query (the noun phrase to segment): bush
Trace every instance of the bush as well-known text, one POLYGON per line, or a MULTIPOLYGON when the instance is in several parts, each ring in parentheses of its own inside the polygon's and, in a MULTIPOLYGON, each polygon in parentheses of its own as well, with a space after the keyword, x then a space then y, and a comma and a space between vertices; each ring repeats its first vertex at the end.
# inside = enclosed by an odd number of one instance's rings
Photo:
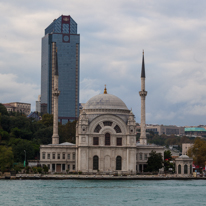
POLYGON ((42 171, 42 168, 41 167, 37 167, 38 174, 39 172, 41 175, 42 171))
POLYGON ((36 174, 37 172, 37 167, 32 167, 33 172, 36 174))
POLYGON ((45 173, 47 173, 49 169, 45 164, 43 167, 44 174, 45 173))
POLYGON ((25 166, 26 173, 29 174, 29 170, 31 169, 28 165, 26 168, 25 166))
POLYGON ((23 168, 24 169, 23 163, 17 163, 19 164, 15 165, 13 169, 17 172, 16 173, 20 172, 23 168))

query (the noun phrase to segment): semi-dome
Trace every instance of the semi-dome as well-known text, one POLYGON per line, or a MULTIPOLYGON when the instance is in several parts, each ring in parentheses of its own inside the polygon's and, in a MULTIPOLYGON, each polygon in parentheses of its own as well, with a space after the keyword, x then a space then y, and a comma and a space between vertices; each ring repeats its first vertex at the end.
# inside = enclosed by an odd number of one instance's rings
POLYGON ((128 110, 128 109, 124 102, 119 98, 114 95, 105 93, 104 94, 100 94, 95 96, 88 100, 84 107, 84 109, 113 109, 124 110, 128 110))
POLYGON ((179 157, 179 158, 186 159, 188 159, 190 157, 186 155, 182 155, 180 156, 179 157))

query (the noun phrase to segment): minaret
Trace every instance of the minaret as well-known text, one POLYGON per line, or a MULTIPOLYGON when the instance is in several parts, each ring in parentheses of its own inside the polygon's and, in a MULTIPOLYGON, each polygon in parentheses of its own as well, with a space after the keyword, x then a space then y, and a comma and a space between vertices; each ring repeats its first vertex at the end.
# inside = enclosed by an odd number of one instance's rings
POLYGON ((54 104, 53 117, 53 129, 52 144, 59 144, 58 126, 58 96, 60 95, 60 91, 58 89, 58 76, 59 78, 58 71, 58 64, 57 53, 56 42, 53 42, 52 45, 52 66, 54 69, 54 81, 53 92, 52 90, 54 104))
POLYGON ((145 91, 145 72, 144 55, 144 49, 143 52, 142 62, 141 79, 141 92, 140 90, 139 94, 141 98, 141 129, 140 144, 147 145, 146 132, 145 114, 145 98, 147 94, 147 91, 145 91))

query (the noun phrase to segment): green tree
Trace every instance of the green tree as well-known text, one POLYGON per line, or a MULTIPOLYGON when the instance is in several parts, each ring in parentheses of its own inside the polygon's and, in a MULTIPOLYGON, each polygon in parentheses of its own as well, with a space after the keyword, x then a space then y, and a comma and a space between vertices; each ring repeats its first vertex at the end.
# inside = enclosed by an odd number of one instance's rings
POLYGON ((164 150, 164 169, 165 171, 169 171, 169 168, 172 168, 174 171, 174 165, 175 164, 171 163, 172 158, 172 154, 171 154, 170 150, 166 150, 165 152, 164 150))
POLYGON ((67 122, 67 124, 63 125, 60 124, 59 126, 59 130, 60 142, 70 142, 75 143, 76 129, 76 121, 72 121, 74 122, 67 122))
POLYGON ((52 141, 53 127, 45 127, 47 128, 40 129, 36 132, 35 132, 33 136, 36 143, 41 144, 51 144, 52 141))
POLYGON ((12 128, 18 127, 17 128, 29 131, 31 131, 32 127, 32 121, 31 119, 24 116, 16 116, 14 117, 10 117, 12 122, 11 123, 12 128))
POLYGON ((13 154, 12 149, 11 147, 1 146, 0 147, 0 168, 3 173, 6 169, 10 169, 12 166, 14 157, 13 154))
POLYGON ((2 122, 0 124, 2 129, 5 131, 10 132, 11 124, 11 120, 10 116, 2 115, 0 121, 2 122))
POLYGON ((0 143, 2 139, 3 140, 9 140, 9 136, 8 132, 7 132, 2 129, 0 129, 0 143))
POLYGON ((32 124, 32 129, 31 130, 33 134, 39 130, 42 129, 46 128, 47 127, 40 122, 42 121, 33 121, 32 124))
POLYGON ((45 164, 43 167, 44 174, 45 173, 47 173, 49 169, 45 164))
POLYGON ((163 167, 163 158, 161 154, 159 153, 155 153, 157 152, 152 150, 150 154, 150 156, 147 161, 147 166, 146 171, 151 172, 155 171, 159 171, 159 169, 163 167))
POLYGON ((198 166, 203 167, 205 166, 206 156, 206 141, 202 139, 198 138, 196 138, 194 143, 193 147, 191 147, 188 151, 188 155, 193 158, 195 165, 200 165, 198 166))
POLYGON ((12 146, 13 150, 14 158, 15 162, 23 162, 25 159, 25 154, 24 149, 26 152, 26 159, 29 160, 36 158, 34 157, 35 153, 32 142, 27 140, 22 140, 16 145, 14 145, 12 146))
POLYGON ((20 138, 30 140, 32 139, 33 133, 30 131, 26 129, 20 129, 17 127, 11 129, 12 136, 16 138, 20 138))
POLYGON ((44 114, 42 117, 41 123, 47 127, 53 126, 53 115, 51 114, 44 114))
POLYGON ((172 160, 172 155, 170 150, 165 150, 164 153, 164 160, 172 160))
POLYGON ((6 108, 3 104, 0 103, 0 111, 1 115, 7 115, 8 116, 9 115, 6 108))

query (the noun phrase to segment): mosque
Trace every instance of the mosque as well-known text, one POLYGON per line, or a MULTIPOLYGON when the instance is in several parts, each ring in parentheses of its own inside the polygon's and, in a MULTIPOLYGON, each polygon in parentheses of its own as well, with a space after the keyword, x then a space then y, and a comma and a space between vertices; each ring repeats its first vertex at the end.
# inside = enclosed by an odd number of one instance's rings
POLYGON ((76 125, 76 144, 74 144, 67 142, 59 144, 58 127, 58 97, 61 93, 58 89, 58 78, 57 55, 53 55, 53 58, 57 58, 52 62, 56 62, 55 68, 54 85, 53 93, 54 97, 54 122, 53 129, 52 144, 40 146, 40 163, 49 167, 50 172, 65 173, 68 171, 80 171, 84 174, 100 173, 105 174, 109 173, 134 174, 142 172, 147 165, 147 160, 151 151, 155 151, 164 157, 164 149, 162 146, 150 145, 147 144, 146 134, 145 113, 145 98, 147 94, 145 90, 145 75, 144 52, 142 58, 141 83, 141 90, 139 94, 141 98, 141 134, 139 143, 136 142, 136 123, 132 110, 129 110, 124 102, 119 98, 111 94, 107 94, 106 86, 103 94, 97 95, 88 100, 81 110, 80 113, 79 119, 76 125))

